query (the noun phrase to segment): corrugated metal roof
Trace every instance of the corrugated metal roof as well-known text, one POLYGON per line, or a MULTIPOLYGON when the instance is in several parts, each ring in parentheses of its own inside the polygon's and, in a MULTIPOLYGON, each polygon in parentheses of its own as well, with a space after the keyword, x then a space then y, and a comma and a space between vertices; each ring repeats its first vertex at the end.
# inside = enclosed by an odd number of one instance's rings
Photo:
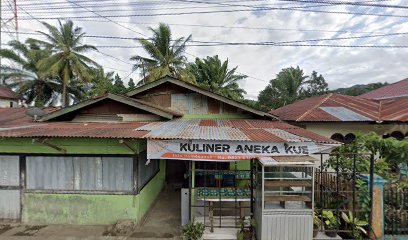
POLYGON ((20 96, 9 88, 5 86, 1 85, 0 86, 0 99, 6 99, 17 100, 21 98, 20 96))
POLYGON ((103 138, 141 138, 148 132, 144 131, 133 131, 134 129, 142 126, 147 123, 80 123, 59 122, 55 123, 33 123, 29 125, 14 127, 0 128, 0 137, 60 137, 103 138))
POLYGON ((358 97, 335 94, 326 94, 328 95, 319 96, 301 100, 272 111, 275 114, 279 116, 281 120, 287 121, 308 122, 363 122, 361 121, 370 122, 387 121, 408 122, 408 98, 389 99, 377 101, 379 100, 362 99, 358 97))
POLYGON ((375 99, 379 100, 382 99, 386 99, 402 97, 408 97, 408 78, 397 82, 377 89, 366 93, 359 96, 359 97, 369 99, 375 99))
POLYGON ((360 114, 344 107, 321 107, 319 108, 331 115, 341 120, 342 121, 370 121, 371 119, 360 114))
POLYGON ((332 143, 338 143, 330 139, 321 136, 300 128, 278 121, 256 120, 175 120, 166 122, 157 122, 147 124, 136 129, 136 131, 151 131, 143 137, 151 139, 185 139, 208 140, 235 141, 272 142, 309 142, 332 143))

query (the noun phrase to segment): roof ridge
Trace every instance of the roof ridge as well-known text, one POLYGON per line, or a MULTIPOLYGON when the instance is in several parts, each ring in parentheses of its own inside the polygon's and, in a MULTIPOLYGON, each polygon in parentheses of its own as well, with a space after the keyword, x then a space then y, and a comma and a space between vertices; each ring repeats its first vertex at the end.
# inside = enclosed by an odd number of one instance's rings
POLYGON ((319 106, 325 102, 332 96, 335 94, 333 93, 329 93, 325 98, 313 107, 304 113, 298 118, 295 120, 297 121, 301 120, 303 118, 312 111, 314 110, 319 106))

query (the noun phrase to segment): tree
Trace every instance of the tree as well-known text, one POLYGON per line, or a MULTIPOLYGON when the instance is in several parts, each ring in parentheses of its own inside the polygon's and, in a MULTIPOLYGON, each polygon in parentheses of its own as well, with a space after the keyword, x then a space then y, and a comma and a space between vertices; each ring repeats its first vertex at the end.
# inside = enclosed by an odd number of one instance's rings
POLYGON ((328 93, 329 89, 328 90, 328 85, 324 78, 321 74, 319 75, 318 76, 316 71, 313 71, 311 75, 307 81, 306 80, 306 85, 303 91, 303 96, 299 96, 302 98, 305 98, 314 96, 321 95, 328 93))
POLYGON ((236 74, 237 67, 230 69, 228 67, 228 59, 222 63, 216 54, 215 56, 210 57, 209 55, 207 58, 203 59, 196 58, 195 62, 188 65, 187 70, 191 73, 198 85, 199 85, 205 89, 232 99, 243 99, 243 94, 246 94, 245 90, 239 87, 238 82, 246 78, 247 76, 239 74, 236 74))
POLYGON ((88 97, 93 97, 113 92, 114 72, 107 72, 106 74, 103 68, 98 68, 93 70, 93 78, 90 83, 89 86, 88 97))
POLYGON ((41 60, 38 64, 39 69, 54 77, 59 77, 62 81, 62 106, 68 106, 69 104, 70 95, 68 88, 71 82, 76 82, 78 83, 91 81, 92 77, 92 71, 94 67, 100 67, 96 62, 82 54, 83 53, 92 50, 98 50, 93 46, 81 43, 85 34, 80 27, 75 27, 72 21, 68 21, 63 24, 59 21, 59 28, 56 27, 44 22, 42 23, 47 29, 49 33, 39 32, 48 39, 45 41, 35 39, 31 39, 44 46, 52 51, 52 55, 46 58, 41 60))
POLYGON ((300 70, 299 65, 295 68, 291 67, 282 69, 277 75, 275 79, 272 79, 265 89, 261 91, 258 97, 258 102, 264 109, 269 110, 272 108, 277 108, 292 103, 297 100, 326 93, 328 90, 327 83, 322 75, 317 75, 317 72, 313 71, 311 76, 306 76, 301 68, 300 70))
POLYGON ((17 41, 10 41, 8 44, 12 49, 0 49, 0 56, 9 60, 18 65, 18 67, 8 66, 4 65, 0 66, 2 71, 1 77, 4 83, 12 88, 16 88, 17 93, 24 96, 28 104, 34 104, 39 107, 43 106, 55 100, 56 94, 60 89, 60 83, 55 79, 43 73, 38 69, 37 65, 40 60, 47 57, 51 54, 50 50, 44 49, 34 43, 28 40, 24 43, 17 41))
POLYGON ((367 92, 369 92, 377 89, 384 86, 388 85, 389 84, 385 82, 385 83, 378 82, 376 83, 364 84, 360 84, 354 85, 350 87, 346 88, 339 88, 333 91, 332 92, 340 94, 355 96, 361 95, 367 92))
POLYGON ((118 74, 116 74, 114 80, 113 88, 113 92, 112 93, 118 94, 122 94, 126 92, 127 90, 122 80, 118 74))
POLYGON ((142 80, 137 84, 140 85, 154 81, 167 75, 188 81, 189 80, 185 75, 184 67, 186 62, 186 58, 183 54, 186 48, 186 43, 191 40, 191 35, 186 38, 183 37, 173 40, 171 31, 168 25, 161 23, 157 29, 150 28, 153 34, 153 35, 149 40, 143 39, 139 40, 149 57, 143 57, 137 54, 129 59, 136 62, 132 69, 137 70, 141 70, 142 80))
POLYGON ((132 91, 136 89, 136 84, 135 84, 133 79, 131 77, 128 84, 128 90, 127 88, 128 93, 130 91, 132 91))

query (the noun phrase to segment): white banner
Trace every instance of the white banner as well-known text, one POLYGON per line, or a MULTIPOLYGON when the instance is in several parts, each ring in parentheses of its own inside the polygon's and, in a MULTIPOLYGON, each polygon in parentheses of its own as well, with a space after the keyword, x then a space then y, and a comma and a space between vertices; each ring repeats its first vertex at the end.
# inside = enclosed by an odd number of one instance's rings
POLYGON ((328 150, 338 145, 322 144, 318 144, 311 142, 281 143, 254 142, 222 141, 188 140, 155 140, 147 139, 147 159, 168 159, 191 160, 243 160, 252 159, 257 157, 276 156, 303 156, 328 150))

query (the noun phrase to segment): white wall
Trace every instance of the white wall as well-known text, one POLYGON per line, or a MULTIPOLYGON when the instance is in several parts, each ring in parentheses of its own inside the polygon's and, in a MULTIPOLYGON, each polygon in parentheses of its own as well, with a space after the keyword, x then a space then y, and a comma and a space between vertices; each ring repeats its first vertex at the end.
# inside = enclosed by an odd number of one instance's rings
POLYGON ((11 102, 13 107, 18 107, 18 102, 14 100, 4 99, 0 99, 0 108, 9 108, 10 106, 10 104, 11 102))
POLYGON ((355 133, 366 134, 371 132, 375 132, 381 136, 388 133, 390 134, 394 131, 399 131, 405 134, 408 133, 408 124, 383 124, 361 123, 331 123, 306 123, 305 128, 320 135, 330 138, 334 133, 339 133, 344 136, 349 133, 355 133))

